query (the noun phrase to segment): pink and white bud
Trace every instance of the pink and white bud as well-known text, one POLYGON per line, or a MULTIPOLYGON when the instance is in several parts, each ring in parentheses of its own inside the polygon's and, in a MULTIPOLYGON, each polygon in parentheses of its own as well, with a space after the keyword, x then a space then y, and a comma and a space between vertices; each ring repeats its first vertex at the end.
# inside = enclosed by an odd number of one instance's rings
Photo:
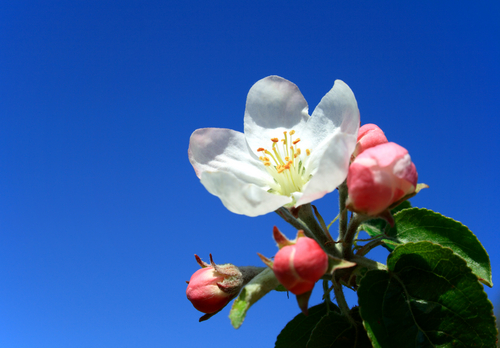
POLYGON ((389 142, 388 141, 383 131, 379 127, 374 124, 366 124, 359 128, 357 142, 356 147, 352 156, 354 158, 356 157, 364 151, 375 146, 382 144, 389 142))
POLYGON ((210 264, 203 262, 196 254, 195 257, 198 263, 202 268, 197 271, 192 275, 187 287, 186 294, 188 299, 196 309, 206 314, 200 318, 200 321, 207 320, 227 305, 231 300, 237 296, 240 291, 247 283, 265 268, 250 266, 238 267, 232 264, 225 264, 219 265, 215 264, 210 253, 210 264))
POLYGON ((282 247, 275 256, 273 266, 274 273, 279 282, 288 290, 297 296, 312 290, 316 282, 324 275, 328 268, 328 256, 318 244, 315 240, 307 237, 299 237, 295 244, 282 247))
POLYGON ((198 270, 192 276, 189 282, 186 292, 188 300, 190 301, 196 309, 204 313, 214 313, 226 306, 233 297, 233 294, 223 291, 220 286, 224 281, 226 276, 215 271, 213 267, 209 266, 198 270))
POLYGON ((407 150, 399 145, 394 143, 386 143, 367 149, 358 155, 354 161, 350 164, 347 180, 348 191, 349 197, 347 203, 347 207, 351 210, 363 214, 375 216, 383 212, 393 204, 405 196, 414 193, 417 183, 418 176, 415 165, 412 162, 407 150))

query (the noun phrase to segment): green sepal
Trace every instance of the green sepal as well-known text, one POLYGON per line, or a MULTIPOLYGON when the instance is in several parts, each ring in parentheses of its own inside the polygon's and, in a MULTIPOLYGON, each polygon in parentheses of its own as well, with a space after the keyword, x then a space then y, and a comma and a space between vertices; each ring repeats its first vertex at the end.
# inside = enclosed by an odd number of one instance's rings
POLYGON ((312 290, 311 290, 304 293, 295 296, 299 307, 304 315, 308 316, 308 305, 310 297, 312 293, 312 290))
POLYGON ((281 284, 280 284, 273 290, 280 292, 288 292, 288 290, 281 284))
POLYGON ((333 274, 336 270, 341 269, 350 268, 356 266, 356 263, 339 258, 335 257, 329 256, 328 261, 328 269, 326 273, 333 274))
MULTIPOLYGON (((380 218, 376 218, 365 221, 357 230, 362 230, 366 232, 370 237, 376 237, 384 233, 386 228, 388 225, 386 221, 380 218)), ((410 201, 406 200, 401 203, 391 210, 391 214, 394 216, 397 213, 402 210, 407 209, 412 207, 410 201)), ((388 251, 391 251, 395 248, 393 248, 388 251)))

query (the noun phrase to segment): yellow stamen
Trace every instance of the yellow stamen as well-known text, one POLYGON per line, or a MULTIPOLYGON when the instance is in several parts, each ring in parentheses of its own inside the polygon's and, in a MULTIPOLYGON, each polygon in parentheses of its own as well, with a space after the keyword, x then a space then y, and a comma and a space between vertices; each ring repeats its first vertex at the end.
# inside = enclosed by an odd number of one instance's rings
MULTIPOLYGON (((293 130, 283 132, 284 139, 271 138, 272 144, 271 151, 264 148, 258 148, 257 152, 263 152, 259 159, 264 164, 269 174, 274 178, 274 183, 270 184, 272 192, 291 197, 294 192, 301 192, 303 185, 309 181, 310 174, 305 169, 307 166, 307 162, 303 162, 305 158, 300 159, 301 153, 301 149, 296 146, 300 142, 300 138, 294 139, 292 137, 296 132, 293 130), (276 144, 280 142, 282 143, 282 149, 276 144)), ((307 148, 306 153, 309 155, 311 151, 307 148)))

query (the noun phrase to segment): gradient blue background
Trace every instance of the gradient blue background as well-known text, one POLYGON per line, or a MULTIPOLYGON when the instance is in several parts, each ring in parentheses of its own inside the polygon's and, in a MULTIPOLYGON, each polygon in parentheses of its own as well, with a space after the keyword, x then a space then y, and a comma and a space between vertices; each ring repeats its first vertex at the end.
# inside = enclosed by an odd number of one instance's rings
MULTIPOLYGON (((188 136, 198 127, 224 127, 242 131, 246 94, 255 81, 275 73, 296 83, 309 103, 311 112, 336 79, 343 79, 355 92, 363 123, 377 123, 390 139, 409 149, 421 180, 431 186, 412 200, 415 206, 429 208, 461 221, 477 234, 491 256, 494 284, 500 284, 499 233, 497 229, 499 187, 500 33, 500 6, 498 1, 256 1, 248 2, 220 1, 71 1, 3 1, 0 5, 0 347, 271 347, 280 329, 299 312, 294 298, 275 291, 254 306, 240 330, 233 330, 227 318, 229 307, 205 323, 197 323, 200 315, 185 298, 185 282, 198 267, 192 254, 197 253, 206 261, 211 252, 216 262, 260 265, 256 251, 271 257, 277 250, 270 233, 276 224, 291 238, 296 233, 274 213, 256 219, 232 214, 200 184, 187 159, 188 136)), ((337 215, 337 194, 333 193, 316 203, 326 220, 337 215)), ((495 303, 500 299, 496 287, 485 290, 495 303)), ((315 290, 311 304, 319 303, 320 291, 315 290)), ((381 249, 375 256, 382 261, 388 253, 381 249)))

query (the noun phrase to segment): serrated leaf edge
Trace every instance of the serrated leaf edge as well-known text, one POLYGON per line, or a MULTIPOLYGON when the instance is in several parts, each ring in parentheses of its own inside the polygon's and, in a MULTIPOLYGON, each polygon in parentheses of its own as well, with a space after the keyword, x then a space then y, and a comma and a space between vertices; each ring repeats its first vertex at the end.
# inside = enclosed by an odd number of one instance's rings
MULTIPOLYGON (((481 247, 485 253, 488 259, 489 268, 487 273, 489 274, 489 279, 483 279, 478 276, 478 280, 489 287, 493 287, 491 267, 491 260, 489 254, 475 234, 470 230, 468 226, 459 221, 427 208, 412 207, 401 210, 394 215, 395 221, 398 216, 405 212, 410 211, 418 211, 429 212, 438 215, 443 218, 450 221, 457 223, 468 230, 478 243, 481 247)), ((432 244, 438 244, 446 248, 450 247, 437 243, 432 244)), ((461 256, 454 252, 452 253, 464 259, 461 256)), ((408 243, 402 243, 400 245, 410 244, 408 243)), ((414 241, 409 243, 415 243, 414 241)), ((477 275, 473 271, 473 274, 477 275)), ((463 260, 467 263, 465 259, 463 260)))

